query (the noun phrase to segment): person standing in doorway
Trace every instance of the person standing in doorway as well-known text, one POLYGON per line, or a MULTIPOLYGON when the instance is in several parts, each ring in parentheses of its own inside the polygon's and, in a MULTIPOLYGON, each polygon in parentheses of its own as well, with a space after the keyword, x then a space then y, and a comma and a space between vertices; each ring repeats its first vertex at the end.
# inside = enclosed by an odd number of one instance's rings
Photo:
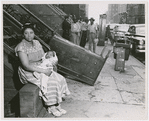
POLYGON ((87 35, 88 25, 88 21, 89 21, 87 17, 85 17, 82 23, 81 32, 81 40, 80 45, 81 47, 85 47, 87 39, 87 35))
POLYGON ((88 34, 89 44, 89 50, 92 51, 92 44, 93 46, 93 51, 95 54, 96 48, 96 42, 94 41, 96 37, 97 39, 97 26, 98 25, 94 24, 95 19, 93 18, 88 19, 90 20, 90 24, 88 26, 88 32, 87 36, 88 34))

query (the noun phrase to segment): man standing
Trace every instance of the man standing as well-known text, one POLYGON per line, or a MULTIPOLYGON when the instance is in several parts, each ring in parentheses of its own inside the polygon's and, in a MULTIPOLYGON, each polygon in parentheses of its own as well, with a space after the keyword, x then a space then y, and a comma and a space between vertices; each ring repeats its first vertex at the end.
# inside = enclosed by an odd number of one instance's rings
POLYGON ((88 23, 88 19, 89 18, 85 17, 82 23, 81 32, 81 40, 80 45, 81 47, 85 47, 86 41, 87 41, 87 37, 88 23))
POLYGON ((78 44, 79 41, 80 34, 79 30, 80 32, 80 27, 77 23, 77 19, 74 17, 73 19, 73 23, 71 25, 71 40, 74 44, 79 45, 79 42, 78 44))
POLYGON ((82 22, 82 18, 79 18, 77 22, 76 23, 78 27, 78 32, 77 30, 78 34, 77 45, 81 44, 80 43, 81 33, 82 22))
POLYGON ((96 37, 97 39, 97 26, 98 25, 94 24, 95 19, 93 18, 88 19, 90 20, 90 24, 88 26, 88 32, 89 46, 89 50, 92 51, 92 43, 93 45, 93 51, 95 54, 96 48, 96 42, 94 41, 96 37))
POLYGON ((106 28, 106 37, 108 42, 108 38, 110 41, 112 46, 114 42, 114 41, 111 35, 110 29, 110 25, 109 24, 106 28))
POLYGON ((70 34, 71 24, 69 22, 69 16, 67 15, 66 14, 65 19, 62 24, 63 33, 62 37, 70 41, 70 34))

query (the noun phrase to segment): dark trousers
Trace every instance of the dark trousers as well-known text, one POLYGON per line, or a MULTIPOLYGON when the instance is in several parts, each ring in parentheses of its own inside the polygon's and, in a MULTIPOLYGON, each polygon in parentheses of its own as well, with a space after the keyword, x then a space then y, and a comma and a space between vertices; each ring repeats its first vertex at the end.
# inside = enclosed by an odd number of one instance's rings
POLYGON ((62 37, 70 41, 70 34, 69 30, 64 30, 63 33, 62 37))
POLYGON ((87 38, 87 31, 82 31, 82 33, 80 45, 81 47, 85 47, 87 38))
POLYGON ((112 45, 113 45, 115 41, 112 37, 111 33, 110 32, 107 37, 108 37, 112 45))

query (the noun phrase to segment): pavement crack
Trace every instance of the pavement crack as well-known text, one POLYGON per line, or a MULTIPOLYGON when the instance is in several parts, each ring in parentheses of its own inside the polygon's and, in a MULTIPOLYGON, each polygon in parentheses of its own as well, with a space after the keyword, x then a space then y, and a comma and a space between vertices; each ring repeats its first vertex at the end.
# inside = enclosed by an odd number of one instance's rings
POLYGON ((92 93, 96 90, 93 90, 87 94, 90 96, 90 100, 92 100, 92 98, 96 97, 95 94, 92 93))
MULTIPOLYGON (((117 90, 119 90, 118 87, 117 83, 116 82, 117 79, 110 73, 110 74, 113 78, 117 88, 117 90)), ((125 102, 120 92, 120 90, 119 92, 120 96, 123 102, 125 103, 125 102)))
MULTIPOLYGON (((134 71, 143 79, 145 79, 139 74, 141 73, 139 73, 132 67, 134 67, 136 66, 131 66, 134 71)), ((136 67, 137 67, 141 69, 143 69, 141 67, 137 66, 136 67)))
POLYGON ((94 102, 93 102, 89 105, 91 106, 87 106, 89 107, 85 110, 83 112, 84 115, 89 118, 90 117, 86 114, 89 109, 94 102))
POLYGON ((119 104, 130 105, 143 106, 143 104, 136 104, 124 102, 123 103, 117 102, 107 102, 97 101, 93 101, 97 103, 112 104, 119 104))
POLYGON ((121 92, 125 92, 133 94, 145 94, 143 93, 137 93, 125 90, 122 90, 116 89, 121 92))

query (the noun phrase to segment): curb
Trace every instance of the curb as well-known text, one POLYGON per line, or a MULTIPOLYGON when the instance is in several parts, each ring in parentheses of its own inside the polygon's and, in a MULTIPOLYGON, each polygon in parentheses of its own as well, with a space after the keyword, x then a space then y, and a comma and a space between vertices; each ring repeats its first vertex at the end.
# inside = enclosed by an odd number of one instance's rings
POLYGON ((144 69, 146 65, 145 65, 142 63, 137 59, 133 56, 132 55, 128 55, 130 56, 139 63, 141 64, 142 67, 143 65, 144 69))

